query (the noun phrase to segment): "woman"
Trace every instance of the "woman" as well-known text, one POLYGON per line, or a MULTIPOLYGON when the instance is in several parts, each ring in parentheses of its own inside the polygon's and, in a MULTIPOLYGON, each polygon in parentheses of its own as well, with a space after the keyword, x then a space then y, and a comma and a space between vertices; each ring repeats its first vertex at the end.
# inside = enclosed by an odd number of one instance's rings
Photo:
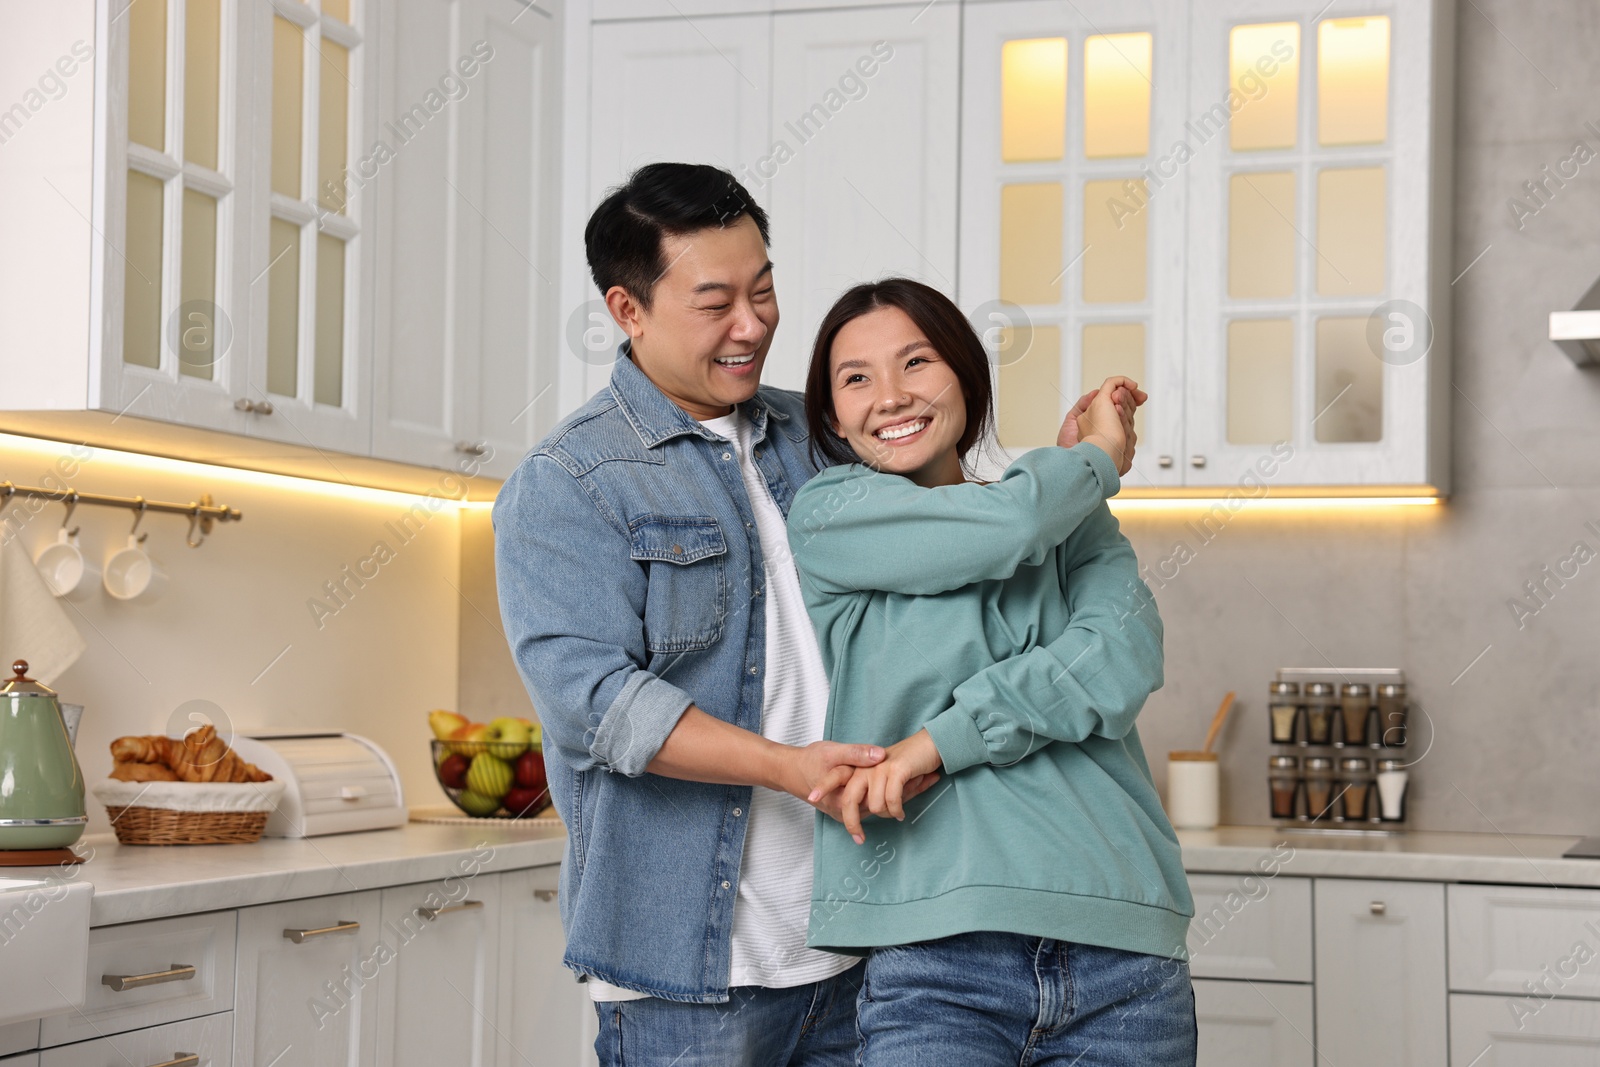
POLYGON ((807 381, 806 406, 813 440, 833 465, 797 493, 789 517, 791 546, 831 684, 827 738, 884 745, 890 755, 871 770, 844 768, 812 795, 813 803, 838 800, 846 823, 819 818, 810 945, 855 954, 870 950, 859 1003, 860 1061, 872 1067, 942 1064, 1193 1064, 1196 1030, 1184 938, 1193 907, 1173 830, 1161 808, 1133 722, 1149 692, 1161 685, 1161 624, 1133 553, 1106 506, 1131 462, 1132 410, 1145 397, 1128 379, 1112 379, 1074 405, 1055 447, 1029 451, 992 484, 967 481, 962 465, 991 425, 989 365, 980 341, 951 301, 916 281, 891 279, 850 289, 821 324, 807 381), (901 802, 906 783, 943 778, 915 801, 901 802))

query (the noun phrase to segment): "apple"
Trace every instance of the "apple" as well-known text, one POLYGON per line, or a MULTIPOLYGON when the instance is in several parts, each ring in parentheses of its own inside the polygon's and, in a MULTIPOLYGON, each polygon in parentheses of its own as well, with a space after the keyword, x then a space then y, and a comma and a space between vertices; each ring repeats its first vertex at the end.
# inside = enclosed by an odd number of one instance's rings
POLYGON ((499 809, 501 802, 499 798, 486 796, 467 789, 455 798, 459 806, 474 816, 483 817, 492 815, 499 809))
POLYGON ((530 747, 537 751, 542 751, 542 725, 537 721, 524 718, 518 720, 528 725, 531 733, 530 747))
POLYGON ((548 791, 543 788, 529 788, 517 787, 509 791, 504 798, 503 805, 514 817, 534 817, 548 804, 548 791))
POLYGON ((510 764, 490 753, 484 752, 473 757, 466 776, 466 785, 468 790, 484 796, 498 798, 502 797, 513 787, 514 777, 510 764))
POLYGON ((435 710, 428 713, 428 723, 436 738, 440 740, 448 740, 456 730, 468 725, 468 720, 454 712, 446 710, 435 710))
POLYGON ((514 759, 527 750, 532 740, 532 725, 525 719, 506 717, 501 717, 493 720, 488 726, 494 736, 490 739, 495 742, 488 750, 498 757, 509 760, 514 759))
POLYGON ((450 754, 439 764, 437 775, 438 779, 444 786, 455 789, 465 788, 469 765, 469 761, 466 757, 459 754, 450 754))
POLYGON ((547 785, 547 775, 542 753, 530 750, 519 757, 514 765, 515 782, 518 787, 526 789, 543 790, 547 785))
POLYGON ((475 754, 485 750, 485 743, 494 739, 490 736, 490 726, 478 723, 469 723, 452 732, 449 738, 451 751, 470 757, 475 754))

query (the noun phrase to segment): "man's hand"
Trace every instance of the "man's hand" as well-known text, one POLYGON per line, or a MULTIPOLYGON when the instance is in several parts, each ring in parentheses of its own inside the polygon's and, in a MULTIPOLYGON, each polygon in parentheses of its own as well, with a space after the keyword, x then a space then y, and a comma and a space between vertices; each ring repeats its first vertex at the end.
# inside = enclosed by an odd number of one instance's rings
POLYGON ((875 766, 886 758, 886 750, 879 746, 841 743, 830 741, 819 741, 803 746, 781 746, 781 762, 776 775, 778 786, 784 791, 813 803, 812 796, 823 784, 837 780, 847 780, 857 769, 875 766))
POLYGON ((843 767, 835 768, 806 799, 842 822, 857 844, 865 844, 865 835, 861 823, 861 809, 864 803, 870 814, 904 820, 904 802, 925 791, 938 781, 942 761, 936 746, 925 729, 889 747, 883 760, 874 766, 848 770, 843 767))
POLYGON ((1081 442, 1094 444, 1108 454, 1116 465, 1120 475, 1126 475, 1131 468, 1136 442, 1133 419, 1136 408, 1147 401, 1148 396, 1132 379, 1114 375, 1098 388, 1083 395, 1067 415, 1058 434, 1057 445, 1069 447, 1081 442))

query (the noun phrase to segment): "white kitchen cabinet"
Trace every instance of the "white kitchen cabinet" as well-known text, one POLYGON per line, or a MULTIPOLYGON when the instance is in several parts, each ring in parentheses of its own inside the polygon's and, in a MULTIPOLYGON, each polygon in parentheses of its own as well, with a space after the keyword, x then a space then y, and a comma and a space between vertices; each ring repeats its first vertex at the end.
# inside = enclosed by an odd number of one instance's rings
MULTIPOLYGON (((47 1049, 38 1054, 38 1067, 124 1067, 146 1065, 185 1067, 230 1067, 235 1061, 233 1046, 233 1013, 223 1012, 201 1017, 47 1049)), ((242 1064, 263 1064, 267 1061, 242 1060, 242 1064)), ((307 1062, 286 1057, 284 1064, 307 1062)))
POLYGON ((855 284, 888 275, 909 275, 953 296, 956 278, 960 12, 953 4, 924 9, 862 6, 843 11, 778 13, 774 17, 769 144, 741 178, 772 219, 772 255, 783 317, 763 374, 765 384, 802 390, 818 324, 838 295, 855 284))
POLYGON ((499 874, 478 874, 472 878, 389 888, 381 892, 382 939, 391 956, 378 972, 377 1063, 397 1067, 427 1067, 447 1063, 470 1067, 490 1067, 494 1063, 497 999, 496 977, 500 935, 499 874))
POLYGON ((1194 986, 1199 1037, 1197 1067, 1311 1067, 1320 1062, 1312 1041, 1313 1027, 1312 989, 1309 985, 1266 982, 1195 979, 1194 986))
POLYGON ((1600 979, 1591 961, 1600 942, 1600 892, 1588 889, 1525 886, 1451 885, 1447 891, 1449 918, 1449 984, 1452 991, 1505 994, 1516 999, 1526 997, 1530 985, 1548 990, 1549 995, 1600 999, 1600 979))
POLYGON ((19 1052, 35 1048, 39 1045, 40 1021, 35 1019, 8 1024, 0 1027, 0 1055, 19 1052))
POLYGON ((382 114, 400 116, 386 128, 399 140, 398 126, 445 83, 459 95, 428 120, 410 119, 404 140, 375 182, 379 205, 379 294, 375 328, 381 358, 375 365, 373 453, 434 468, 470 464, 487 474, 505 477, 553 420, 556 404, 551 386, 559 369, 554 282, 558 272, 553 213, 560 68, 559 22, 545 9, 510 0, 401 0, 384 39, 382 114))
POLYGON ((394 965, 389 953, 380 948, 380 892, 376 890, 243 908, 239 911, 234 1053, 237 1063, 261 1066, 281 1062, 307 1067, 376 1067, 377 989, 383 967, 394 965))
POLYGON ((38 1067, 39 1057, 35 1051, 11 1056, 0 1057, 0 1067, 38 1067))
POLYGON ((1600 1061, 1600 1003, 1589 1001, 1531 998, 1521 997, 1452 994, 1449 998, 1450 1030, 1450 1067, 1591 1067, 1600 1061))
POLYGON ((598 1063, 593 1046, 597 1035, 597 1017, 586 989, 562 963, 566 945, 556 897, 561 869, 555 866, 505 872, 500 877, 500 961, 498 971, 498 1051, 495 1067, 573 1067, 598 1063))
POLYGON ((1310 982, 1313 978, 1311 880, 1306 878, 1282 876, 1266 879, 1260 877, 1194 873, 1189 879, 1196 910, 1187 938, 1192 975, 1202 978, 1246 979, 1281 982, 1310 982))
POLYGON ((1317 1048, 1332 1063, 1357 1063, 1379 1067, 1446 1067, 1448 1058, 1447 991, 1445 956, 1445 887, 1440 883, 1355 880, 1320 878, 1315 881, 1316 983, 1317 1048))

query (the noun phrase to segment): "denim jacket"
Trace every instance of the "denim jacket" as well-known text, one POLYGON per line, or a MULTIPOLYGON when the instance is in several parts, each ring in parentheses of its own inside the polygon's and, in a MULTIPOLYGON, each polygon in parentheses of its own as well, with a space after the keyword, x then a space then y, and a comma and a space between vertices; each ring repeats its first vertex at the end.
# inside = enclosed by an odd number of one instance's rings
MULTIPOLYGON (((624 343, 607 387, 559 424, 523 461, 501 489, 493 509, 499 598, 507 638, 543 729, 545 757, 554 803, 569 832, 558 897, 568 944, 563 962, 576 972, 672 1001, 711 1003, 728 1000, 731 928, 752 789, 697 783, 645 773, 688 705, 754 732, 761 731, 765 660, 764 563, 735 450, 665 397, 633 362, 624 343)), ((785 516, 797 490, 815 474, 800 395, 763 386, 741 409, 753 425, 754 460, 785 516)))

